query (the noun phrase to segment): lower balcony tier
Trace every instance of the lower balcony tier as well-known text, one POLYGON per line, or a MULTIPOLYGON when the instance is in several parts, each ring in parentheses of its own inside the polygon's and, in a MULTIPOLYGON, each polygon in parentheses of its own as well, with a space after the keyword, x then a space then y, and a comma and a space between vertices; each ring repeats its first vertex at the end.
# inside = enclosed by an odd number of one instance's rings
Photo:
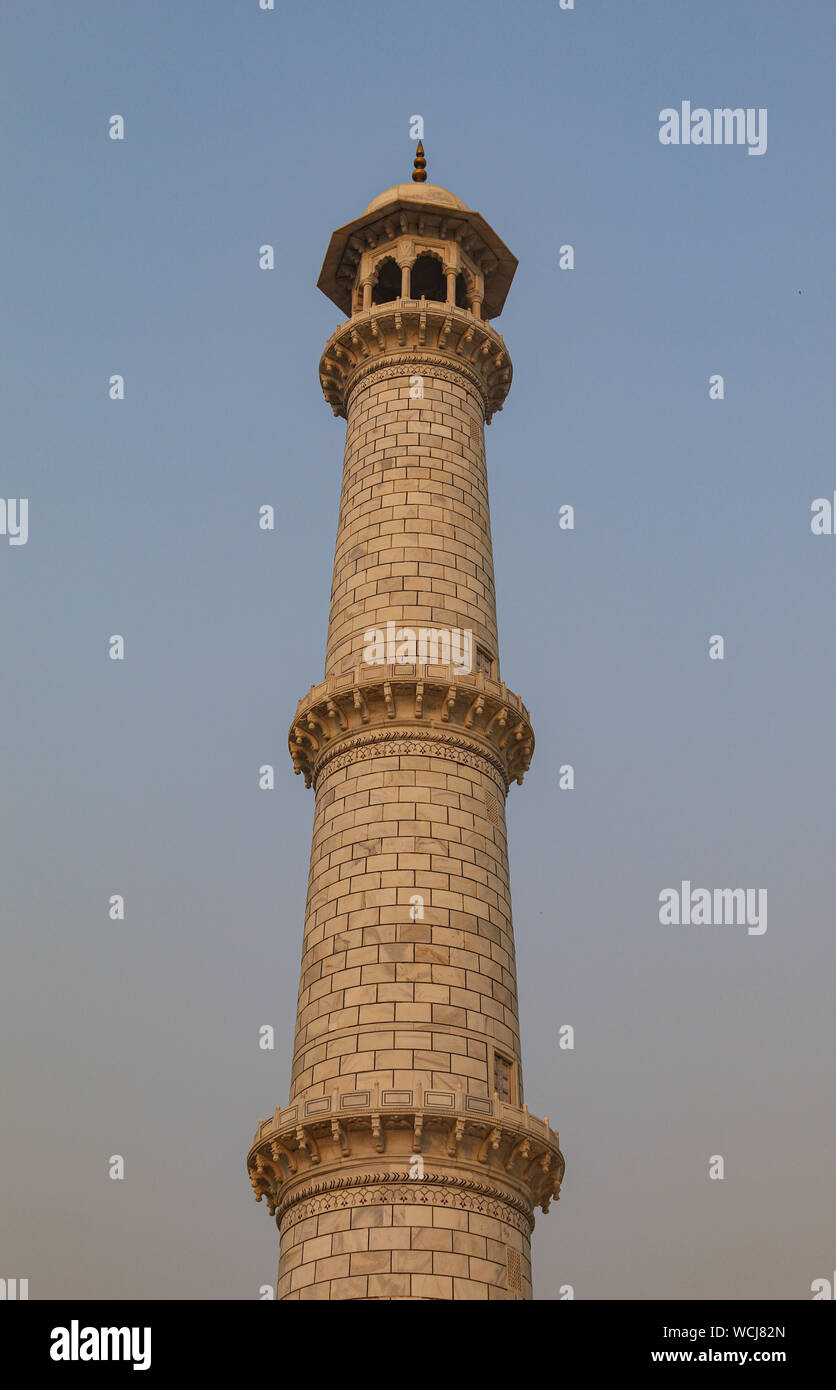
POLYGON ((403 1189, 407 1195, 424 1187, 466 1193, 491 1193, 517 1212, 520 1220, 532 1227, 535 1207, 547 1212, 550 1201, 558 1199, 565 1166, 558 1135, 547 1122, 503 1101, 442 1091, 403 1092, 382 1090, 345 1092, 296 1103, 260 1123, 246 1163, 257 1201, 266 1200, 270 1214, 280 1218, 290 1207, 336 1189, 403 1189))

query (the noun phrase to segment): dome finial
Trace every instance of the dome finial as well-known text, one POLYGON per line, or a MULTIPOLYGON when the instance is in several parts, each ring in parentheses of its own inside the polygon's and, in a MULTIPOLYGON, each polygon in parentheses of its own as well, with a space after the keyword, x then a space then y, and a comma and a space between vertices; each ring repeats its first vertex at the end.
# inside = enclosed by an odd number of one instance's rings
POLYGON ((419 140, 414 161, 414 169, 412 175, 412 181, 420 183, 425 182, 427 178, 426 169, 426 160, 424 156, 424 150, 422 142, 419 140))

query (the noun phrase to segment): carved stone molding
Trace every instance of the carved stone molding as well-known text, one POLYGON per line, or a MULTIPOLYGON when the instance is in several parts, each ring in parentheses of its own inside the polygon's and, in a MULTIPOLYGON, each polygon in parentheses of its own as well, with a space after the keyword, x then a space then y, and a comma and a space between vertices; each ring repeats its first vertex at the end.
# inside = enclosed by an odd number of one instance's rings
POLYGON ((435 1206, 473 1212, 504 1221, 525 1236, 529 1237, 535 1224, 533 1214, 519 1199, 491 1185, 435 1173, 426 1173, 422 1179, 409 1179, 405 1173, 389 1174, 361 1174, 347 1183, 314 1184, 290 1196, 275 1213, 277 1224, 282 1234, 303 1220, 323 1212, 381 1205, 401 1205, 435 1206))
POLYGON ((535 742, 529 714, 519 697, 481 673, 464 677, 455 675, 454 668, 429 665, 406 668, 391 664, 377 668, 366 666, 329 679, 300 700, 288 739, 295 772, 303 774, 307 786, 314 784, 324 768, 340 757, 340 766, 388 751, 410 754, 428 753, 486 769, 505 793, 514 781, 521 784, 530 762, 535 742))
POLYGON ((487 396, 483 382, 477 372, 469 370, 464 363, 457 363, 455 369, 451 368, 445 355, 440 352, 390 353, 383 360, 383 365, 373 362, 358 367, 352 379, 350 395, 354 393, 359 386, 374 383, 378 381, 408 378, 416 373, 431 374, 434 379, 461 386, 463 380, 470 385, 481 401, 483 410, 487 411, 487 396))
POLYGON ((466 378, 481 396, 487 423, 502 406, 511 384, 512 365, 502 337, 489 324, 470 313, 442 301, 400 299, 357 313, 337 329, 326 345, 320 364, 320 384, 335 415, 346 416, 352 391, 372 373, 383 372, 386 376, 414 374, 415 368, 424 366, 434 375, 450 374, 446 379, 466 378))
POLYGON ((328 1097, 294 1105, 260 1125, 246 1163, 257 1202, 266 1199, 270 1215, 325 1192, 404 1184, 403 1201, 425 1201, 415 1194, 435 1186, 485 1193, 522 1213, 533 1226, 533 1211, 538 1205, 547 1212, 550 1201, 558 1199, 565 1166, 556 1132, 526 1110, 477 1098, 481 1109, 471 1107, 472 1098, 448 1092, 437 1097, 427 1091, 410 1104, 386 1104, 385 1095, 364 1096, 328 1097), (426 1167, 421 1176, 412 1179, 409 1169, 417 1156, 426 1167), (321 1107, 311 1115, 310 1105, 321 1107))
POLYGON ((330 755, 324 756, 313 777, 313 786, 317 786, 320 779, 336 769, 384 755, 399 756, 411 756, 424 755, 452 762, 460 766, 469 767, 492 779, 501 797, 507 796, 508 783, 504 768, 498 759, 494 761, 488 759, 483 751, 454 735, 428 731, 425 736, 420 730, 416 733, 405 728, 370 733, 349 738, 339 746, 347 751, 334 749, 330 755))

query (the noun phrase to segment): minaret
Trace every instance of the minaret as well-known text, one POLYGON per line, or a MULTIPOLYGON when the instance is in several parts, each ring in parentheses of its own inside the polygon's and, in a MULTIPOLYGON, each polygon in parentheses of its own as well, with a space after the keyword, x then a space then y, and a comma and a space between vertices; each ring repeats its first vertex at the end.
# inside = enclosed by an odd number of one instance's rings
POLYGON ((535 743, 527 708, 501 681, 483 428, 503 405, 512 375, 508 350, 489 321, 499 315, 518 262, 485 220, 446 189, 426 182, 424 149, 419 143, 412 180, 376 196, 362 215, 333 233, 318 286, 348 316, 327 343, 319 368, 323 394, 347 428, 324 679, 300 699, 289 736, 291 757, 316 799, 289 1103, 258 1126, 247 1163, 258 1201, 264 1199, 280 1230, 278 1299, 531 1299, 530 1241, 535 1209, 558 1197, 564 1166, 556 1132, 524 1105, 505 819, 507 789, 523 780, 535 743))

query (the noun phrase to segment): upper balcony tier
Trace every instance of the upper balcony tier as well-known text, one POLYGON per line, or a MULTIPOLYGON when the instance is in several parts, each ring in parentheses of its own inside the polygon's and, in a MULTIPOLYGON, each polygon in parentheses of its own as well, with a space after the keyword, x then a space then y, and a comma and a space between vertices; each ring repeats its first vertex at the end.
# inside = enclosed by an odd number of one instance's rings
POLYGON ((399 299, 361 311, 339 327, 327 342, 319 367, 321 388, 335 415, 345 416, 349 397, 358 382, 374 369, 391 365, 406 375, 423 370, 431 377, 433 368, 453 367, 468 379, 481 395, 487 423, 502 406, 512 382, 512 365, 502 337, 491 326, 455 304, 423 298, 419 300, 399 299))

